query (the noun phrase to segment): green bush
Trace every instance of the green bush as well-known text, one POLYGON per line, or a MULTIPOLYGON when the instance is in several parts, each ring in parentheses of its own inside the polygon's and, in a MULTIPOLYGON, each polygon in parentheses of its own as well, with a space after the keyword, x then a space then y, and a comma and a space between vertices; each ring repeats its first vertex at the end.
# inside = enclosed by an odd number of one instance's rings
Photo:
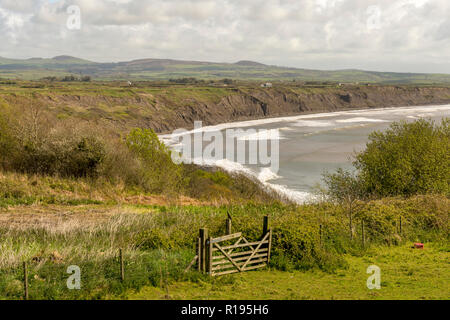
POLYGON ((408 196, 417 194, 438 193, 450 195, 450 130, 449 126, 450 120, 445 118, 439 126, 430 120, 421 119, 411 123, 403 122, 393 123, 389 129, 383 132, 375 132, 371 134, 365 150, 357 155, 355 165, 359 172, 366 192, 379 197, 401 195, 408 196))
POLYGON ((54 175, 74 177, 97 177, 98 169, 105 157, 105 148, 103 143, 99 140, 91 136, 87 137, 57 137, 42 141, 35 142, 27 141, 20 146, 12 165, 16 171, 32 174, 54 175))
POLYGON ((0 104, 0 170, 1 168, 5 169, 10 167, 11 161, 11 157, 14 156, 17 149, 17 141, 14 136, 10 123, 11 120, 9 116, 9 110, 6 105, 0 104))
POLYGON ((171 151, 159 139, 152 129, 133 129, 128 135, 126 139, 127 146, 131 151, 142 163, 140 170, 140 174, 143 180, 142 183, 146 190, 155 193, 161 193, 165 191, 172 192, 178 192, 182 187, 182 167, 173 162, 171 156, 171 151))

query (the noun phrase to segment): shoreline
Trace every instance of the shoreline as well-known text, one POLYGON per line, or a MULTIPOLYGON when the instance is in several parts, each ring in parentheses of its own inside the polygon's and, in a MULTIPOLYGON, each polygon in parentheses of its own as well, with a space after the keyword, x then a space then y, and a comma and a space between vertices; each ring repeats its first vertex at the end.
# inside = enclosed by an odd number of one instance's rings
MULTIPOLYGON (((450 106, 450 102, 445 103, 436 103, 412 105, 397 107, 364 108, 360 109, 348 108, 335 111, 309 111, 291 115, 272 117, 266 117, 244 120, 240 120, 228 122, 224 122, 211 125, 203 126, 199 129, 193 129, 195 128, 188 129, 183 133, 179 133, 173 136, 179 136, 196 132, 215 131, 238 127, 240 124, 244 127, 254 126, 255 125, 282 122, 286 121, 287 122, 297 119, 305 119, 309 117, 313 118, 318 117, 324 117, 328 115, 337 114, 341 112, 362 112, 370 110, 376 111, 412 108, 436 106, 450 106)), ((156 134, 162 139, 169 138, 175 130, 185 129, 183 128, 178 128, 170 132, 160 133, 156 134)))
MULTIPOLYGON (((202 127, 202 129, 209 129, 220 126, 224 126, 226 125, 230 128, 237 127, 237 124, 243 123, 247 122, 258 121, 264 122, 264 120, 278 120, 276 121, 271 121, 266 123, 271 123, 282 122, 286 118, 294 118, 304 116, 308 116, 352 111, 353 112, 372 110, 378 110, 397 109, 417 107, 439 106, 443 106, 450 105, 450 101, 445 102, 437 103, 423 103, 411 105, 398 106, 390 107, 378 107, 348 108, 344 108, 334 111, 330 111, 325 109, 321 110, 315 110, 307 111, 296 113, 286 113, 286 115, 279 115, 272 117, 244 117, 243 119, 226 122, 221 122, 214 124, 207 125, 202 127)), ((171 131, 165 131, 156 134, 160 137, 165 137, 171 135, 174 131, 180 129, 184 129, 188 131, 185 133, 191 133, 195 131, 194 130, 193 125, 188 128, 177 128, 171 131)), ((203 121, 201 120, 194 120, 197 121, 203 121)), ((201 132, 202 130, 198 131, 201 132)))
MULTIPOLYGON (((426 111, 421 109, 433 108, 446 111, 450 106, 450 104, 432 104, 424 105, 413 106, 376 108, 352 109, 342 110, 330 112, 311 112, 307 114, 303 114, 291 116, 257 119, 253 120, 232 122, 202 127, 174 135, 158 135, 161 141, 167 144, 169 148, 172 146, 173 138, 195 133, 222 131, 229 128, 244 127, 250 127, 269 124, 287 122, 292 122, 298 120, 320 118, 331 117, 346 114, 350 116, 354 114, 355 116, 369 112, 397 111, 405 110, 406 112, 417 109, 418 114, 426 111)), ((228 172, 242 174, 258 182, 265 188, 276 193, 287 200, 300 205, 314 200, 314 193, 309 190, 302 190, 294 189, 285 184, 271 183, 275 179, 267 177, 263 175, 264 167, 259 168, 260 172, 254 171, 244 164, 224 159, 216 161, 211 159, 203 159, 202 157, 201 162, 197 161, 192 162, 201 167, 215 168, 219 168, 228 172)))

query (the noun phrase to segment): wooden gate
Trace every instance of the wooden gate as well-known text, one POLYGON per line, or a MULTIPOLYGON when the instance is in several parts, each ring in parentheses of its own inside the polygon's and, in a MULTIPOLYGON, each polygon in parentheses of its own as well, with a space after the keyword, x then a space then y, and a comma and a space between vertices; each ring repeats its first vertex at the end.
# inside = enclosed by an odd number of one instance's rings
MULTIPOLYGON (((213 276, 217 276, 252 270, 264 267, 270 262, 270 258, 272 241, 272 229, 268 229, 268 217, 264 217, 263 235, 259 241, 250 242, 243 236, 241 232, 214 238, 208 237, 208 233, 207 229, 200 229, 200 236, 198 239, 197 254, 186 270, 187 271, 196 261, 198 270, 213 276)), ((231 220, 227 219, 227 232, 231 233, 231 220)))

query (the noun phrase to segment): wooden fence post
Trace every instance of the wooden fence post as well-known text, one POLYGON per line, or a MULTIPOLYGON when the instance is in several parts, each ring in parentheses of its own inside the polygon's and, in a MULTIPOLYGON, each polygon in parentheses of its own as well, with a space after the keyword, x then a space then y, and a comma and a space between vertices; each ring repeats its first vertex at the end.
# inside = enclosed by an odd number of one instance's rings
POLYGON ((269 235, 268 250, 267 263, 271 262, 270 261, 271 250, 272 244, 272 228, 270 228, 269 231, 270 234, 269 235))
POLYGON ((400 215, 399 220, 399 234, 402 235, 402 218, 400 215))
POLYGON ((29 299, 28 286, 28 267, 26 262, 23 262, 24 281, 24 300, 28 300, 29 299))
POLYGON ((124 264, 123 253, 122 249, 119 249, 119 255, 120 269, 121 281, 123 282, 125 278, 124 264))
POLYGON ((361 222, 362 238, 362 244, 364 248, 365 245, 365 234, 364 225, 364 221, 361 222))
POLYGON ((213 248, 212 239, 210 236, 207 241, 207 268, 206 272, 210 275, 212 275, 212 258, 213 248))
POLYGON ((322 224, 320 224, 319 229, 319 243, 321 247, 322 245, 322 224))
POLYGON ((200 258, 200 263, 201 267, 200 268, 202 272, 206 272, 206 242, 208 238, 208 229, 204 229, 206 228, 199 230, 201 248, 200 251, 200 255, 199 260, 200 258))
POLYGON ((269 230, 269 218, 268 216, 264 216, 263 225, 263 232, 262 237, 264 237, 267 233, 269 230))
POLYGON ((226 234, 229 235, 232 233, 232 220, 229 218, 227 218, 226 223, 226 234))
POLYGON ((201 270, 201 239, 199 236, 197 243, 197 271, 200 272, 201 270))

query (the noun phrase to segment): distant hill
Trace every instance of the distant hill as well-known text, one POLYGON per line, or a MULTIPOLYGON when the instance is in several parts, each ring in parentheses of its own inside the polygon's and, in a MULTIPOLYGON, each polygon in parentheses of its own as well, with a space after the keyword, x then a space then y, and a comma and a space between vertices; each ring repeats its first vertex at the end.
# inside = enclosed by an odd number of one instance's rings
POLYGON ((105 80, 163 80, 195 77, 199 79, 212 80, 227 78, 242 80, 253 80, 262 81, 266 80, 303 81, 365 82, 370 83, 402 84, 413 83, 431 84, 436 83, 450 83, 450 74, 397 73, 391 72, 379 72, 359 70, 348 70, 326 71, 292 68, 266 65, 258 62, 244 60, 233 63, 219 63, 196 61, 188 61, 165 59, 143 59, 113 63, 98 63, 66 55, 62 55, 47 59, 43 58, 17 59, 0 58, 0 78, 34 80, 50 76, 61 76, 73 74, 90 76, 94 79, 105 80))
POLYGON ((243 66, 256 67, 267 67, 267 65, 260 63, 252 61, 244 60, 234 63, 236 64, 235 65, 243 66))

